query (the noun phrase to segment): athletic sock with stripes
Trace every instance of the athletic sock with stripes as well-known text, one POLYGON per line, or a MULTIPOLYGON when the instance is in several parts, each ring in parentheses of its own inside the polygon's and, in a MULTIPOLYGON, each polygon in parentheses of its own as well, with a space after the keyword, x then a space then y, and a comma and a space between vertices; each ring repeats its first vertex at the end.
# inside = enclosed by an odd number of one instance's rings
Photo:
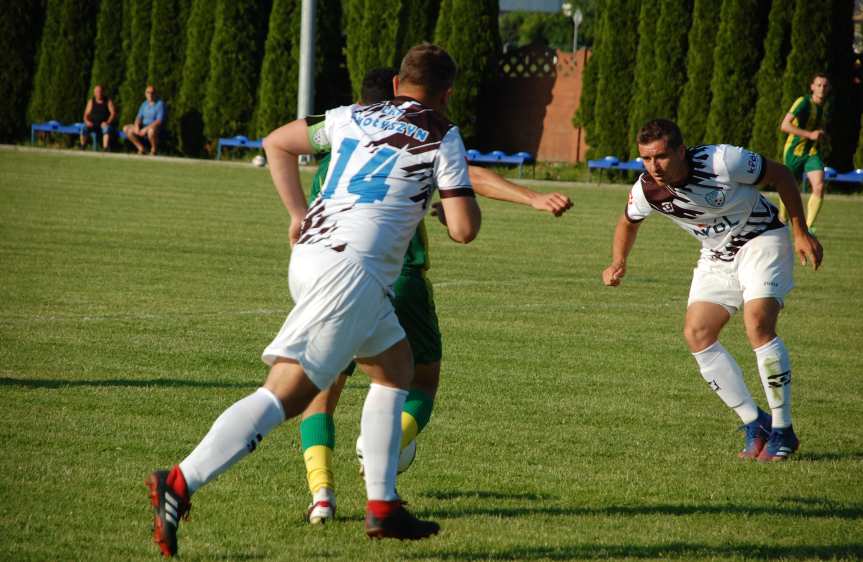
POLYGON ((284 421, 284 414, 280 400, 270 391, 262 387, 252 394, 233 404, 218 417, 205 437, 192 452, 179 466, 185 478, 190 494, 225 471, 231 466, 255 450, 262 439, 274 428, 284 421))
POLYGON ((699 366, 701 374, 710 387, 723 401, 730 408, 736 412, 744 424, 750 423, 758 418, 758 409, 744 381, 742 371, 735 360, 717 340, 710 347, 692 354, 699 366))
POLYGON ((759 373, 772 414, 772 428, 785 428, 791 426, 791 374, 790 359, 786 348, 783 342, 779 337, 775 338, 763 346, 753 349, 756 355, 759 373))
POLYGON ((332 416, 326 413, 318 413, 303 419, 300 425, 301 443, 307 474, 307 479, 310 490, 313 495, 323 488, 335 489, 335 482, 332 467, 332 461, 335 439, 335 429, 332 416))
POLYGON ((368 499, 389 501, 398 500, 395 488, 401 433, 400 416, 408 391, 372 383, 370 387, 364 404, 361 421, 361 433, 363 437, 363 459, 365 479, 368 499))
POLYGON ((401 416, 402 437, 400 446, 402 450, 409 445, 425 427, 428 423, 432 412, 434 402, 433 398, 423 391, 415 388, 409 391, 401 416))

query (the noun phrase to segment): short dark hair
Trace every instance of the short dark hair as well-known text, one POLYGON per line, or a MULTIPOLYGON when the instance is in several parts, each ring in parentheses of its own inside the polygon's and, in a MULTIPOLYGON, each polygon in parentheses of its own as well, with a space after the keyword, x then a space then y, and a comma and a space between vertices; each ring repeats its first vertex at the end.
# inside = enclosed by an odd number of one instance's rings
POLYGON ((829 84, 830 80, 830 77, 825 72, 821 71, 816 71, 818 72, 813 73, 809 82, 810 86, 817 78, 823 78, 828 81, 829 84))
POLYGON ((369 105, 389 100, 394 97, 393 86, 393 78, 398 75, 398 71, 393 68, 376 68, 367 72, 362 82, 361 95, 361 104, 369 105))
POLYGON ((401 62, 399 73, 399 79, 401 83, 411 84, 425 89, 428 94, 435 95, 442 93, 452 87, 457 73, 457 67, 453 59, 442 47, 425 42, 411 48, 401 62))
POLYGON ((672 121, 668 119, 660 118, 649 121, 638 131, 637 138, 638 145, 644 145, 660 139, 665 139, 669 148, 675 149, 683 144, 682 134, 678 126, 672 121))

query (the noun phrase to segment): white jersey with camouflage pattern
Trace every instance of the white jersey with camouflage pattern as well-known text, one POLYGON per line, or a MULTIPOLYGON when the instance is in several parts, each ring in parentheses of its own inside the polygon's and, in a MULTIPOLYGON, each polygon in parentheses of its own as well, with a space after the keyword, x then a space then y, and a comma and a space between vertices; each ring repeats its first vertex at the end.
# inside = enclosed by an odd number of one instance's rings
POLYGON ((318 198, 312 202, 302 226, 299 245, 318 245, 351 257, 385 286, 390 286, 399 275, 409 242, 427 209, 434 190, 438 189, 441 197, 473 196, 464 147, 457 127, 435 111, 410 98, 398 97, 393 100, 368 106, 354 105, 329 110, 323 118, 307 118, 312 146, 319 151, 332 150, 332 161, 318 198))
POLYGON ((778 209, 754 187, 764 177, 765 161, 762 156, 739 147, 721 144, 699 146, 689 149, 686 156, 690 171, 688 176, 681 184, 673 186, 660 185, 647 173, 642 174, 631 189, 625 215, 630 222, 639 222, 655 211, 663 214, 702 242, 702 257, 725 262, 732 261, 740 249, 746 243, 764 232, 785 227, 778 219, 778 209))

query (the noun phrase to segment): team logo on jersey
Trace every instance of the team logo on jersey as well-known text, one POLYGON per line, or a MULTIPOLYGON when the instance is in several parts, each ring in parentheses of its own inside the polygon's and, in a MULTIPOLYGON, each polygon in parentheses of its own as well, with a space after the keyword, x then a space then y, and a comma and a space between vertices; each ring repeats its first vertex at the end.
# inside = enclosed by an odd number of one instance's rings
POLYGON ((749 155, 747 162, 747 170, 749 174, 754 174, 758 167, 760 157, 755 153, 749 155))
POLYGON ((313 135, 313 144, 317 146, 325 146, 329 143, 326 142, 326 134, 323 127, 316 129, 313 135))
POLYGON ((722 207, 726 200, 726 196, 724 191, 720 190, 715 190, 707 193, 704 197, 707 204, 713 207, 722 207))
POLYGON ((674 208, 673 204, 669 201, 666 201, 661 203, 661 207, 663 212, 668 213, 672 213, 674 212, 674 208))

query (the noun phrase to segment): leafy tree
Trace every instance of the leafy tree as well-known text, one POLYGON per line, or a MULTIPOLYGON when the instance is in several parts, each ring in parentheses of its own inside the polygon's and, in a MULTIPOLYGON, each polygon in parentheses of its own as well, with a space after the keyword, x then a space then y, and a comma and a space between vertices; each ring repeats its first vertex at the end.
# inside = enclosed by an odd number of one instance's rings
POLYGON ((96 27, 97 5, 95 0, 53 0, 48 3, 46 15, 47 19, 40 51, 39 61, 29 113, 32 121, 54 119, 64 122, 80 121, 88 91, 96 27))
POLYGON ((347 60, 354 99, 359 99, 363 77, 368 71, 375 68, 396 66, 402 54, 398 50, 398 44, 401 4, 401 0, 347 0, 347 60))
POLYGON ((825 155, 830 166, 843 171, 853 168, 854 150, 857 137, 857 117, 863 107, 863 101, 859 86, 855 88, 852 81, 854 60, 854 54, 851 47, 854 38, 853 21, 853 4, 842 0, 833 0, 832 21, 829 36, 829 49, 828 72, 831 78, 832 92, 830 107, 831 114, 827 124, 830 152, 825 155))
POLYGON ((764 44, 764 56, 755 80, 758 94, 755 111, 752 137, 749 147, 769 158, 776 159, 780 156, 777 145, 780 136, 779 125, 787 108, 781 107, 782 99, 782 77, 785 70, 785 64, 790 48, 791 20, 794 8, 793 2, 780 2, 772 3, 767 34, 764 44))
MULTIPOLYGON (((573 126, 584 128, 587 142, 591 143, 597 138, 598 132, 596 128, 595 112, 596 104, 596 95, 599 78, 599 63, 595 53, 600 49, 599 34, 594 42, 591 56, 586 61, 586 65, 582 72, 582 90, 579 102, 579 106, 572 120, 573 126)), ((596 152, 591 148, 588 153, 593 156, 596 152)))
POLYGON ((497 57, 500 51, 500 42, 497 25, 498 19, 498 2, 494 0, 449 0, 442 3, 435 33, 435 43, 447 50, 458 66, 458 74, 448 108, 448 117, 460 127, 462 135, 468 145, 475 143, 478 130, 478 118, 481 97, 492 87, 497 75, 497 57))
POLYGON ((625 159, 629 154, 628 121, 634 76, 635 58, 637 50, 637 30, 638 22, 634 14, 639 13, 640 0, 607 0, 603 14, 601 36, 597 39, 600 45, 594 56, 598 63, 599 80, 597 85, 595 115, 595 135, 588 137, 591 145, 591 154, 604 156, 611 154, 625 159))
POLYGON ((170 105, 176 100, 182 79, 183 59, 185 53, 186 21, 189 11, 189 0, 153 0, 152 8, 147 73, 147 81, 155 85, 160 96, 170 105))
POLYGON ((346 40, 342 24, 343 19, 342 0, 318 0, 316 65, 315 112, 320 113, 327 109, 352 103, 351 85, 345 53, 346 40))
POLYGON ((0 52, 5 53, 0 59, 0 76, 4 76, 0 83, 0 141, 16 141, 24 136, 27 126, 26 120, 27 106, 33 82, 36 52, 41 34, 45 5, 44 0, 35 3, 28 0, 12 0, 7 4, 5 16, 0 19, 0 52))
POLYGON ((692 23, 689 33, 686 66, 687 77, 677 109, 677 121, 688 145, 697 145, 703 143, 705 136, 708 111, 711 103, 711 82, 713 70, 715 40, 717 29, 716 16, 720 11, 722 0, 694 0, 692 23))
POLYGON ((857 146, 856 151, 854 155, 854 164, 857 169, 863 169, 863 114, 861 114, 860 124, 858 137, 856 145, 857 146))
POLYGON ((397 38, 396 61, 396 65, 408 50, 415 45, 424 42, 429 42, 433 40, 440 2, 439 0, 403 0, 399 17, 400 25, 397 38))
POLYGON ((266 41, 258 95, 258 103, 255 115, 255 136, 262 137, 277 127, 296 117, 297 107, 299 67, 299 49, 301 2, 297 0, 274 0, 269 20, 269 30, 266 41))
POLYGON ((138 109, 144 98, 143 92, 148 81, 147 74, 148 59, 149 55, 152 0, 128 0, 126 6, 128 10, 124 12, 124 20, 128 20, 130 27, 128 32, 129 42, 126 50, 125 79, 120 88, 120 124, 133 123, 138 109))
POLYGON ((111 98, 116 98, 125 73, 125 60, 123 46, 123 27, 125 2, 102 1, 99 6, 94 56, 90 84, 90 91, 97 84, 102 84, 105 95, 111 98))
POLYGON ((720 142, 743 146, 747 144, 751 135, 755 101, 755 89, 754 78, 759 66, 763 44, 763 24, 767 13, 761 14, 770 5, 754 0, 723 0, 722 4, 714 54, 713 76, 711 82, 713 97, 707 119, 706 140, 713 143, 720 142))
POLYGON ((653 118, 667 116, 661 114, 658 107, 657 98, 654 93, 659 81, 657 74, 657 50, 656 43, 658 18, 656 16, 656 5, 651 2, 642 2, 640 9, 638 27, 638 34, 639 38, 634 73, 634 91, 629 110, 629 132, 627 137, 631 154, 637 155, 636 134, 643 124, 653 118))
POLYGON ((783 78, 782 108, 788 109, 797 97, 808 93, 813 73, 820 71, 824 73, 828 68, 830 34, 831 30, 831 2, 824 2, 815 7, 807 0, 796 0, 792 22, 791 37, 791 48, 783 78))
POLYGON ((688 43, 687 33, 690 26, 691 0, 661 0, 660 12, 656 28, 656 50, 655 55, 656 65, 653 92, 655 99, 657 115, 672 119, 676 117, 677 106, 686 80, 685 65, 688 43))
POLYGON ((210 54, 210 73, 204 105, 205 134, 211 139, 250 132, 251 118, 254 107, 265 34, 267 4, 254 0, 219 0, 216 9, 215 24, 210 54))
POLYGON ((178 140, 180 151, 186 155, 197 156, 203 153, 205 143, 203 115, 203 109, 209 72, 209 60, 215 19, 211 0, 194 0, 190 8, 186 31, 184 63, 177 101, 174 105, 173 118, 167 123, 173 129, 178 140))

